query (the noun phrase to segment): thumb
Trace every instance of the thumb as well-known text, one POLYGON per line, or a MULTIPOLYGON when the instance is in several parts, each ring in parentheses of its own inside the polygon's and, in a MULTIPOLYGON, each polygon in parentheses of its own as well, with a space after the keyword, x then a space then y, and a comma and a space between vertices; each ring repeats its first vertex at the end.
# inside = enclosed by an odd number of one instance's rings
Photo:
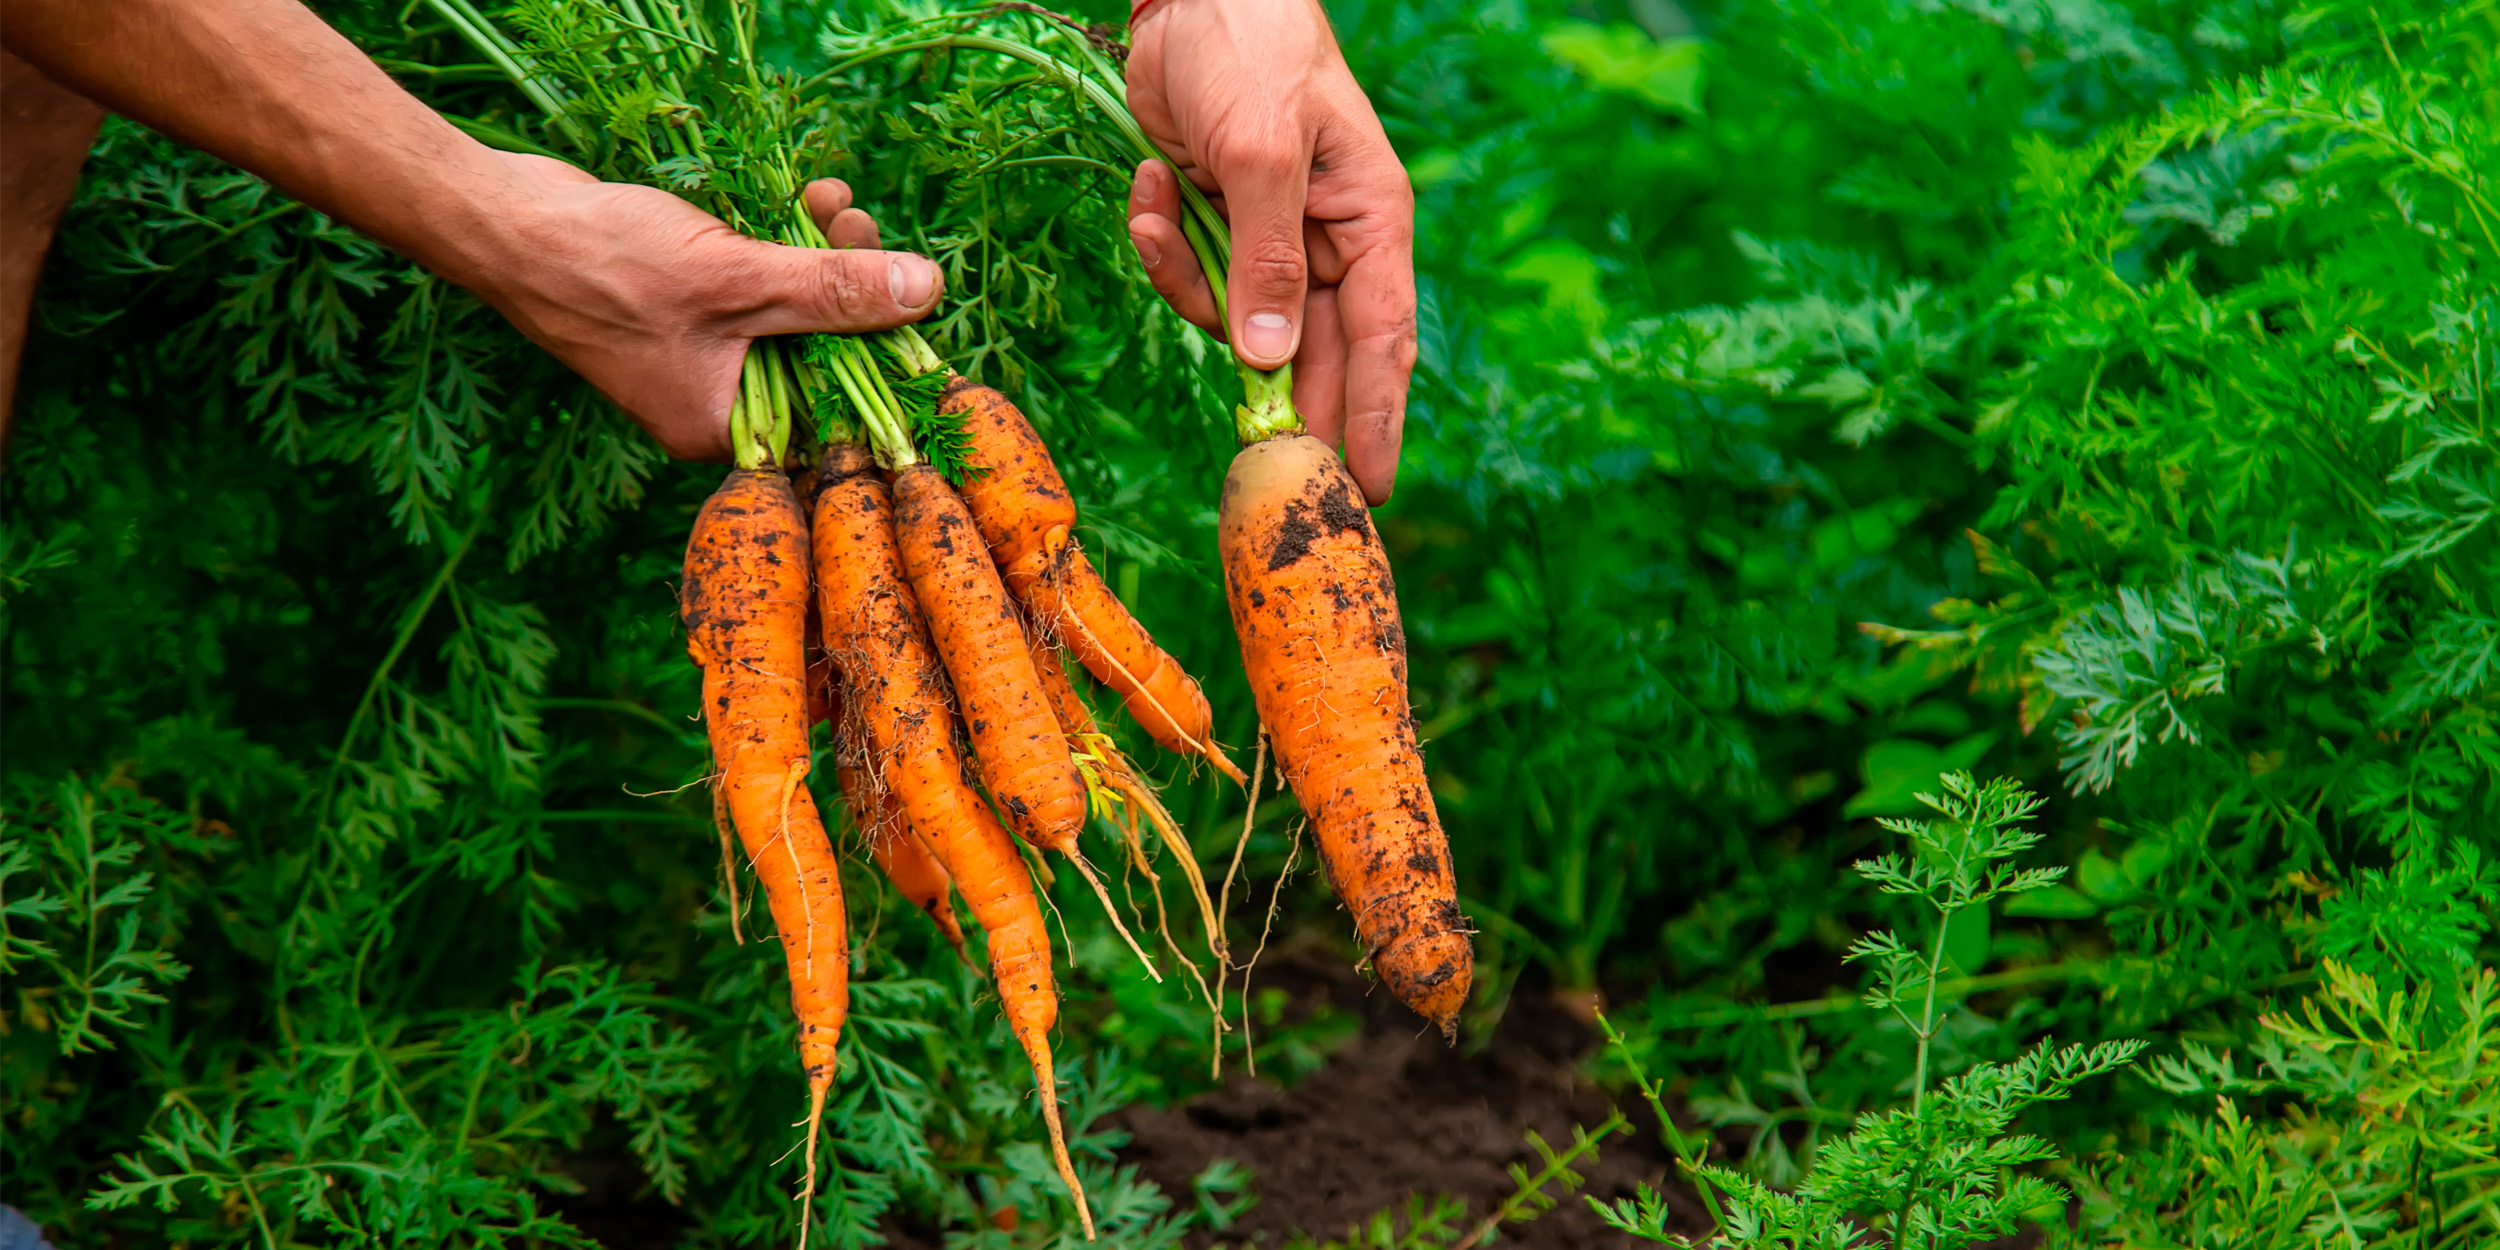
POLYGON ((1259 150, 1218 172, 1235 232, 1227 298, 1230 336, 1241 359, 1256 368, 1273 369, 1293 359, 1302 330, 1308 266, 1303 237, 1311 156, 1309 139, 1305 135, 1297 148, 1290 139, 1259 150))
POLYGON ((937 305, 944 283, 935 262, 913 253, 881 250, 803 248, 758 242, 753 277, 743 286, 751 303, 730 318, 732 331, 746 337, 808 333, 858 333, 887 329, 922 319, 937 305))

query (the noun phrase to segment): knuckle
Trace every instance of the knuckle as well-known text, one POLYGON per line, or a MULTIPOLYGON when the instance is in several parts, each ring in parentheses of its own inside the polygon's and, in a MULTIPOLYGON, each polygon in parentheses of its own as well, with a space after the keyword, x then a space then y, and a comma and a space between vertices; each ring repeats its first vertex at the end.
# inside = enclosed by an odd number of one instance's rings
POLYGON ((816 298, 822 311, 834 320, 847 324, 872 315, 880 310, 884 301, 879 298, 879 288, 868 280, 865 271, 874 266, 874 259, 848 253, 835 252, 819 257, 802 257, 802 262, 813 262, 816 298))
POLYGON ((1272 294, 1291 294, 1303 289, 1308 273, 1308 261, 1300 248, 1283 241, 1271 241, 1257 245, 1243 261, 1244 274, 1255 289, 1272 294))
POLYGON ((1225 179, 1283 175, 1308 162, 1307 144, 1296 141, 1294 128, 1275 124, 1257 125, 1238 120, 1213 127, 1203 153, 1207 165, 1225 179))

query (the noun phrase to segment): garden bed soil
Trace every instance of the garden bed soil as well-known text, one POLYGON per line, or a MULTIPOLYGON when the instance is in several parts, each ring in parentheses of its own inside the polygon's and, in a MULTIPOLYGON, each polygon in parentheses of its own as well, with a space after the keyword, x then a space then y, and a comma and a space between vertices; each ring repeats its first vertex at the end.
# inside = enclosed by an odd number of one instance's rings
MULTIPOLYGON (((1598 1127, 1617 1103, 1581 1076, 1582 1063, 1600 1044, 1595 1030, 1546 992, 1521 990, 1486 1040, 1458 1050, 1328 949, 1269 952, 1255 983, 1288 989, 1297 1013, 1332 1008, 1363 1020, 1320 1069, 1289 1088, 1236 1071, 1222 1088, 1166 1109, 1128 1108, 1114 1118, 1134 1138, 1120 1154, 1182 1205, 1190 1201, 1192 1179, 1219 1158, 1247 1167, 1256 1201, 1225 1234, 1193 1236, 1193 1246, 1281 1246, 1299 1231, 1324 1242, 1417 1194, 1463 1198, 1470 1229, 1517 1190, 1508 1165, 1538 1170, 1541 1162, 1525 1139, 1532 1130, 1560 1150, 1570 1143, 1574 1126, 1598 1127)), ((1658 1140, 1654 1116, 1636 1100, 1624 1109, 1635 1125, 1575 1167, 1586 1182, 1575 1194, 1547 1186, 1561 1203, 1531 1223, 1503 1226, 1497 1245, 1543 1250, 1582 1250, 1638 1244, 1600 1221, 1579 1197, 1629 1198, 1642 1181, 1666 1193, 1679 1232, 1704 1232, 1697 1198, 1671 1178, 1672 1158, 1658 1140)))

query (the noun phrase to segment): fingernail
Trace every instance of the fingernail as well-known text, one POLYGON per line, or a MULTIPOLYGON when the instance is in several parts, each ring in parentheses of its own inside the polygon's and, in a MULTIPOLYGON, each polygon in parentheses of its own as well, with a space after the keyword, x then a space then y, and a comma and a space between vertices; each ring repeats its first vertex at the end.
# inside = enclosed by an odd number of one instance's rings
POLYGON ((1293 342, 1293 328, 1288 318, 1279 313, 1263 312, 1250 316, 1244 329, 1240 345, 1245 355, 1260 360, 1280 360, 1290 352, 1293 342))
POLYGON ((1132 230, 1130 237, 1144 267, 1151 269, 1158 267, 1162 260, 1158 244, 1143 234, 1132 230))
POLYGON ((899 306, 915 309, 927 304, 934 296, 938 280, 938 273, 933 263, 917 256, 898 257, 891 263, 889 277, 891 294, 899 306))

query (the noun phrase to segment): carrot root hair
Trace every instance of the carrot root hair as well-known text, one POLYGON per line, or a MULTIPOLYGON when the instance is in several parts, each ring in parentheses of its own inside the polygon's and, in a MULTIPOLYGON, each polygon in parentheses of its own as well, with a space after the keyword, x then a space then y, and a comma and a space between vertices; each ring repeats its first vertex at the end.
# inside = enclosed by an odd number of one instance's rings
MULTIPOLYGON (((1171 931, 1167 906, 1162 893, 1162 878, 1154 870, 1146 853, 1140 827, 1138 807, 1145 805, 1132 795, 1115 823, 1121 832, 1131 866, 1147 880, 1155 905, 1157 929, 1165 947, 1189 974, 1214 1015, 1219 1038, 1224 1025, 1215 992, 1196 963, 1180 948, 1171 931)), ((1179 853, 1192 877, 1202 882, 1184 842, 1179 853)), ((1211 928, 1213 914, 1200 883, 1199 900, 1211 928)), ((1216 956, 1219 978, 1222 970, 1223 951, 1211 943, 1211 952, 1216 956)), ((1146 791, 1145 802, 1155 802, 1151 791, 1146 791)))
POLYGON ((1190 886, 1207 932, 1211 949, 1219 959, 1228 958, 1228 950, 1204 876, 1192 846, 1151 785, 1144 781, 1122 758, 1111 779, 1112 788, 1143 814, 1165 847, 1173 854, 1190 886))
POLYGON ((1071 851, 1068 856, 1071 863, 1096 894, 1115 930, 1136 956, 1155 982, 1160 983, 1163 977, 1121 920, 1118 909, 1103 883, 1088 861, 1079 853, 1071 851))

